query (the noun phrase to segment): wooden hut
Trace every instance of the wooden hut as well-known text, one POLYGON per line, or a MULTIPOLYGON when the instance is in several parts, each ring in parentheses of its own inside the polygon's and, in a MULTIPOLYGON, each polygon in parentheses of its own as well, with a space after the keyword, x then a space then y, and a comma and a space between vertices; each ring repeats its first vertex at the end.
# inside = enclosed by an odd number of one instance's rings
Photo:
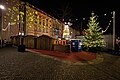
POLYGON ((29 35, 28 35, 24 37, 24 41, 23 44, 24 44, 26 48, 35 48, 35 36, 29 35))
POLYGON ((52 45, 53 43, 52 42, 53 38, 49 36, 45 35, 41 35, 43 36, 39 36, 37 39, 37 48, 36 46, 37 49, 46 50, 52 50, 52 45))

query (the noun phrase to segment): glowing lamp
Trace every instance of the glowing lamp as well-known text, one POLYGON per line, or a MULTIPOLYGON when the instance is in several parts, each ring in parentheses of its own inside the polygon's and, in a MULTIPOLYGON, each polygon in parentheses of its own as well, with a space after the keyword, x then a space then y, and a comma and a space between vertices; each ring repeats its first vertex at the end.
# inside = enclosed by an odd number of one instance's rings
POLYGON ((2 5, 0 5, 0 9, 4 9, 3 10, 6 8, 2 5))

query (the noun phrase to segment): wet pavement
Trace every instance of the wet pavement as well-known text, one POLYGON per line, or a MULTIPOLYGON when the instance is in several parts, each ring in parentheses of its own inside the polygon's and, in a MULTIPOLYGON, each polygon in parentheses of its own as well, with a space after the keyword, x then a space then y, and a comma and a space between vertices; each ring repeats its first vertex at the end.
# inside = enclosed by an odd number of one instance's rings
POLYGON ((41 54, 37 54, 30 52, 19 52, 18 53, 17 48, 13 47, 8 47, 6 48, 0 48, 0 80, 120 80, 120 56, 111 55, 106 53, 97 54, 97 58, 96 59, 91 61, 83 62, 77 61, 79 62, 74 62, 63 60, 58 59, 53 57, 41 54))

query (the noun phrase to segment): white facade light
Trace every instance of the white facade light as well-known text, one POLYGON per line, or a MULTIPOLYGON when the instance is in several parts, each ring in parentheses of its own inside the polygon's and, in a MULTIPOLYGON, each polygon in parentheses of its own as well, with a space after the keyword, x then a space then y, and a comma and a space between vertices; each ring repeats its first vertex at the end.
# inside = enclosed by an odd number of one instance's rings
POLYGON ((19 35, 21 35, 21 32, 19 32, 19 35))
POLYGON ((4 10, 6 8, 2 5, 0 5, 0 9, 4 10))
POLYGON ((24 35, 23 31, 21 35, 24 36, 24 35))

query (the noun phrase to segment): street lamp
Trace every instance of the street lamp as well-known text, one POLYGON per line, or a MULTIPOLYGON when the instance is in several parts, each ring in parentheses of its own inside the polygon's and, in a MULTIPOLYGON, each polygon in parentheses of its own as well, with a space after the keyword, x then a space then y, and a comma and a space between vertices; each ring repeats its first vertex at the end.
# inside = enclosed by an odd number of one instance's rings
MULTIPOLYGON (((115 11, 112 11, 111 14, 112 14, 113 24, 113 29, 112 42, 112 49, 115 50, 116 39, 115 26, 115 11)), ((102 33, 106 32, 108 29, 111 23, 111 21, 110 19, 109 24, 104 31, 102 29, 102 33)), ((106 16, 106 14, 103 15, 106 16)))
POLYGON ((20 45, 23 45, 23 42, 24 32, 19 32, 20 40, 20 45))
POLYGON ((113 11, 113 51, 115 48, 115 39, 116 41, 115 37, 116 39, 115 34, 115 11, 113 11))
POLYGON ((5 9, 6 8, 2 5, 0 5, 1 13, 1 21, 0 32, 0 36, 1 48, 2 46, 2 35, 3 23, 3 11, 1 11, 5 9))
POLYGON ((0 9, 4 10, 6 8, 2 5, 0 5, 0 9))
POLYGON ((19 32, 20 41, 19 45, 20 44, 18 47, 18 51, 21 52, 25 52, 25 45, 23 45, 23 42, 24 32, 19 32))

